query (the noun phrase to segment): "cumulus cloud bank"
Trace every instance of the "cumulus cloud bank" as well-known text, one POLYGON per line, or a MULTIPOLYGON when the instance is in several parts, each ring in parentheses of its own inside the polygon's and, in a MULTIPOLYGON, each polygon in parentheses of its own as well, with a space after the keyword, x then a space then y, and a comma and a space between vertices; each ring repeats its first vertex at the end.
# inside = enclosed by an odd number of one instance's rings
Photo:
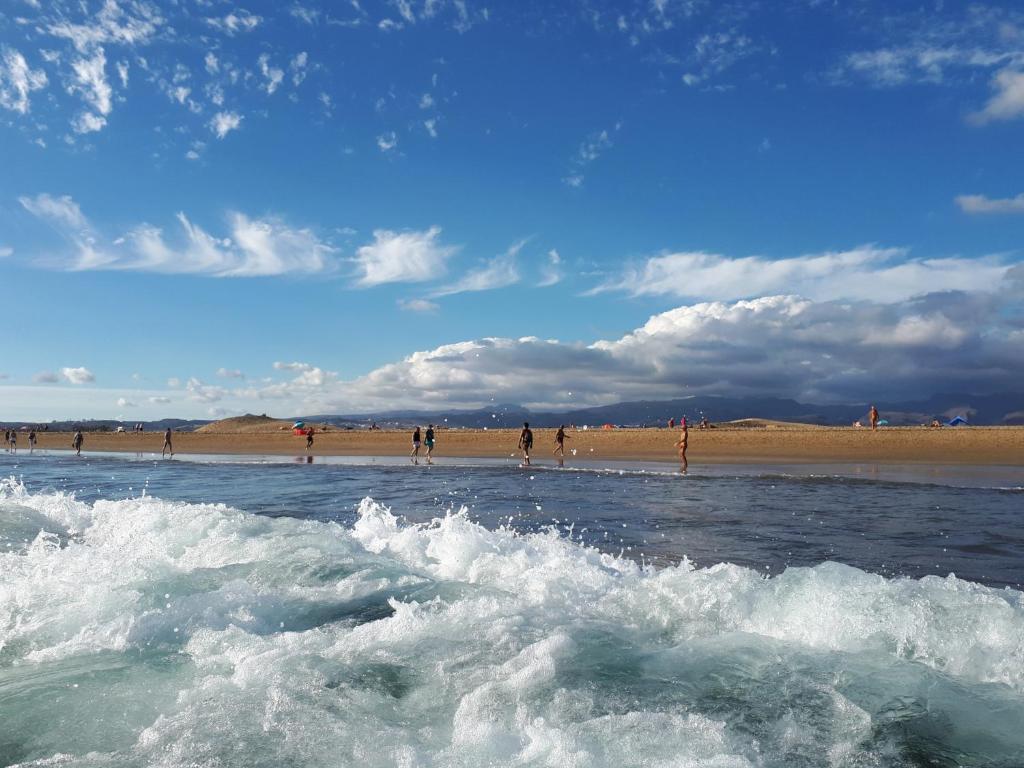
POLYGON ((814 402, 838 402, 868 397, 907 398, 960 389, 978 392, 1013 391, 1024 376, 1024 267, 1017 266, 986 291, 941 291, 898 302, 816 300, 790 295, 767 296, 751 300, 702 302, 654 315, 644 325, 618 338, 584 343, 526 337, 517 339, 487 337, 453 343, 416 353, 347 382, 308 363, 276 363, 274 367, 295 377, 269 386, 234 390, 233 395, 257 400, 273 398, 293 403, 293 412, 353 412, 406 407, 480 407, 494 401, 522 403, 532 407, 576 407, 635 399, 661 399, 697 394, 783 396, 814 402))

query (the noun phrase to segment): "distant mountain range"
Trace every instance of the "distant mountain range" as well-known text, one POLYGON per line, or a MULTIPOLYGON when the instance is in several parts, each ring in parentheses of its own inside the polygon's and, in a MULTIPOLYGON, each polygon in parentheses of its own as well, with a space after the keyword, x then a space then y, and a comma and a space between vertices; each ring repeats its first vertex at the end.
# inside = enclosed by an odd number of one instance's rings
MULTIPOLYGON (((487 408, 468 410, 449 409, 392 411, 357 415, 312 415, 304 418, 308 421, 333 423, 339 426, 376 422, 381 427, 425 423, 443 424, 451 427, 496 428, 516 427, 526 420, 537 427, 554 427, 560 424, 593 425, 605 424, 645 426, 663 425, 671 418, 686 416, 691 422, 706 416, 712 423, 747 418, 758 418, 828 425, 848 425, 859 419, 865 419, 870 404, 826 405, 804 404, 791 399, 772 398, 696 396, 664 401, 641 401, 562 411, 532 411, 516 404, 500 404, 487 408)), ((975 425, 1024 425, 1024 393, 1007 393, 981 396, 954 393, 935 395, 924 400, 905 402, 875 402, 883 417, 895 426, 929 423, 935 418, 946 421, 959 414, 975 425)))
MULTIPOLYGON (((341 428, 364 428, 373 423, 383 428, 432 423, 452 427, 481 428, 514 428, 526 420, 536 427, 554 427, 560 424, 577 425, 659 426, 685 415, 693 423, 705 415, 712 423, 747 418, 757 418, 827 425, 847 425, 866 418, 869 403, 838 405, 804 404, 791 399, 777 398, 695 396, 663 401, 641 401, 561 411, 533 411, 516 404, 501 404, 479 409, 396 410, 365 414, 322 414, 301 416, 304 421, 331 424, 341 428)), ((923 400, 900 402, 876 401, 882 417, 894 425, 915 425, 928 423, 935 418, 945 421, 961 414, 973 425, 1024 425, 1024 393, 1004 393, 988 395, 936 394, 923 400)), ((130 430, 134 423, 114 420, 67 421, 48 422, 48 430, 65 431, 77 428, 112 431, 122 426, 130 430)), ((147 431, 162 431, 168 427, 180 431, 188 431, 212 422, 208 420, 163 419, 143 422, 147 431)), ((5 422, 4 427, 39 426, 33 423, 5 422)))

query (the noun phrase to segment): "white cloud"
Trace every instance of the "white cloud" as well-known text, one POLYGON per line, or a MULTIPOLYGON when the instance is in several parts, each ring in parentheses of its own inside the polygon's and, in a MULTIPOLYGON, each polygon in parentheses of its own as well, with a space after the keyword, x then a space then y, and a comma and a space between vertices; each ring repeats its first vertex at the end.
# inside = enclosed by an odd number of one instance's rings
POLYGON ((439 305, 428 300, 422 299, 399 299, 398 306, 403 310, 421 313, 430 313, 435 312, 439 309, 439 305))
POLYGON ((419 101, 419 105, 420 109, 430 109, 434 104, 434 99, 430 93, 424 93, 421 97, 419 101))
POLYGON ((698 299, 732 300, 789 291, 818 300, 849 299, 896 301, 927 292, 946 290, 982 290, 1000 280, 1012 267, 1001 258, 989 257, 974 259, 955 258, 907 259, 907 250, 866 245, 848 251, 828 252, 774 260, 758 256, 734 258, 703 252, 669 253, 649 258, 636 266, 629 267, 589 293, 624 292, 634 296, 671 296, 698 299))
POLYGON ((546 263, 542 266, 541 271, 542 277, 537 287, 550 287, 560 282, 563 278, 561 267, 561 258, 559 252, 555 249, 551 249, 548 253, 546 263))
POLYGON ((302 372, 306 372, 312 370, 313 366, 309 364, 300 362, 283 362, 279 361, 273 363, 273 368, 276 370, 282 370, 302 372))
POLYGON ((78 252, 63 266, 77 270, 101 269, 183 274, 202 274, 221 277, 247 277, 289 274, 325 273, 335 268, 335 248, 320 240, 310 229, 292 227, 277 218, 252 219, 237 211, 228 215, 228 237, 214 237, 189 220, 184 213, 176 214, 180 229, 174 243, 168 243, 161 228, 143 223, 111 243, 105 242, 96 234, 77 204, 68 196, 56 198, 43 193, 35 198, 19 197, 22 205, 33 214, 54 222, 75 246, 78 252))
POLYGON ((318 9, 310 8, 295 3, 289 10, 290 14, 295 18, 311 26, 317 23, 321 14, 318 9))
POLYGON ((74 132, 78 134, 85 134, 100 131, 106 126, 107 122, 105 118, 89 112, 82 112, 73 119, 71 125, 74 132))
POLYGON ((210 129, 216 135, 218 139, 223 139, 233 130, 238 130, 244 117, 235 112, 229 112, 223 111, 215 114, 209 124, 210 129))
POLYGON ((35 383, 56 383, 60 380, 58 374, 50 371, 43 371, 35 374, 31 380, 35 383))
POLYGON ((584 170, 604 153, 614 145, 612 137, 621 128, 621 124, 616 124, 612 130, 603 130, 593 133, 583 141, 570 161, 570 169, 568 174, 563 178, 563 182, 569 186, 576 188, 581 187, 585 179, 584 170))
POLYGON ((294 86, 298 86, 303 82, 307 75, 308 57, 308 53, 304 51, 294 56, 289 63, 289 68, 292 73, 292 82, 294 86))
POLYGON ((242 371, 235 369, 229 369, 222 367, 217 370, 216 375, 221 378, 234 379, 244 379, 245 375, 242 371))
POLYGON ((94 374, 88 369, 84 367, 63 367, 60 372, 62 377, 71 384, 78 385, 94 382, 95 378, 94 374))
POLYGON ((222 399, 228 394, 228 390, 222 387, 207 385, 197 378, 191 377, 185 384, 185 388, 189 399, 196 402, 212 403, 222 399))
POLYGON ((438 120, 436 118, 432 118, 423 121, 423 124, 427 132, 430 137, 436 139, 438 136, 437 124, 438 120))
POLYGON ((0 246, 0 258, 5 258, 10 256, 14 254, 13 248, 5 246, 0 246))
POLYGON ((148 398, 148 402, 155 404, 167 404, 171 402, 171 398, 164 396, 153 396, 148 398))
POLYGON ((956 197, 955 202, 965 213, 976 214, 1024 214, 1024 193, 1011 198, 990 198, 984 195, 963 195, 956 197))
POLYGON ((30 92, 46 87, 48 81, 46 73, 41 69, 35 70, 30 67, 22 54, 13 48, 2 47, 0 51, 0 107, 26 115, 30 108, 30 92))
POLYGON ((422 282, 438 278, 444 274, 448 260, 457 251, 457 247, 442 245, 439 241, 441 229, 435 226, 425 231, 397 232, 386 230, 374 230, 374 243, 359 247, 355 260, 360 274, 357 281, 358 286, 369 287, 385 283, 404 282, 422 282))
POLYGON ((118 407, 126 408, 132 408, 137 407, 137 404, 131 401, 124 397, 121 397, 117 399, 116 403, 118 407))
POLYGON ((284 71, 278 68, 272 67, 269 63, 270 59, 269 54, 263 53, 258 58, 258 62, 261 74, 263 75, 264 83, 262 87, 268 95, 272 95, 278 88, 283 80, 284 75, 284 71))
POLYGON ((415 406, 481 407, 492 399, 538 407, 565 407, 639 399, 661 399, 696 394, 783 396, 814 402, 874 396, 896 399, 940 391, 1011 391, 1024 376, 1024 339, 1005 312, 1007 298, 997 293, 1007 284, 996 284, 992 293, 943 292, 896 303, 813 301, 792 296, 776 296, 736 302, 710 302, 680 307, 651 317, 645 325, 619 338, 586 344, 529 338, 485 338, 445 345, 382 367, 327 394, 322 405, 362 410, 415 406))
POLYGON ((262 23, 262 17, 257 15, 252 14, 242 8, 237 11, 229 13, 222 17, 210 18, 206 18, 206 23, 215 28, 231 36, 241 32, 250 32, 262 23))
POLYGON ((89 58, 80 58, 73 61, 72 66, 74 81, 71 89, 80 94, 83 100, 96 112, 102 116, 108 115, 112 108, 112 89, 106 78, 106 58, 102 47, 97 49, 93 56, 89 58))
POLYGON ((395 149, 398 143, 397 135, 392 131, 378 136, 376 140, 378 146, 381 151, 386 153, 395 149))
POLYGON ((18 198, 20 203, 27 211, 38 217, 49 219, 61 226, 74 230, 85 230, 88 226, 88 222, 77 203, 69 196, 55 197, 43 192, 35 197, 22 196, 18 198))
POLYGON ((525 239, 514 244, 504 253, 489 260, 479 268, 468 272, 453 284, 443 287, 432 293, 432 297, 440 297, 459 293, 491 290, 509 286, 518 282, 520 278, 518 270, 517 255, 525 244, 525 239))
POLYGON ((995 121, 1012 119, 1024 116, 1024 71, 1007 68, 998 72, 993 76, 992 87, 995 93, 981 110, 971 115, 971 120, 978 124, 985 124, 995 121))
POLYGON ((141 2, 124 3, 124 7, 116 0, 105 0, 98 13, 89 16, 89 23, 75 24, 63 19, 57 23, 50 25, 48 30, 51 35, 70 40, 79 51, 83 53, 96 46, 104 44, 135 45, 144 45, 151 41, 164 21, 156 7, 149 3, 141 2))

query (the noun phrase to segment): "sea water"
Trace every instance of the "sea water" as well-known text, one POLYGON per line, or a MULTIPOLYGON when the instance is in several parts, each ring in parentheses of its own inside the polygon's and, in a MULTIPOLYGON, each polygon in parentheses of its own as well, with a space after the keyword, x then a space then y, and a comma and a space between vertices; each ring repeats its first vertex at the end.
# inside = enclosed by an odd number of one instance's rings
POLYGON ((559 470, 481 464, 401 466, 383 462, 305 464, 0 455, 0 568, 0 765, 145 766, 1024 766, 1024 494, 1013 480, 941 483, 933 473, 899 479, 860 479, 808 471, 696 470, 688 476, 592 466, 559 470))

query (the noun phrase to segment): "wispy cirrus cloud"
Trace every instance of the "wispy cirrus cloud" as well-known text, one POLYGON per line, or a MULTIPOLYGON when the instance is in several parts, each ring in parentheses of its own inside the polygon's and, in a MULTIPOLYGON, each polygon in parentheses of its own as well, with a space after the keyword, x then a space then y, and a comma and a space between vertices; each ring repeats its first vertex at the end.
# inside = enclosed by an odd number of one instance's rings
POLYGON ((522 240, 509 247, 506 252, 486 261, 482 266, 468 271, 458 280, 431 293, 432 298, 437 298, 462 293, 492 290, 512 285, 520 281, 520 277, 517 260, 517 256, 527 241, 522 240))
POLYGON ((250 32, 257 28, 263 22, 263 17, 249 12, 243 9, 238 9, 219 17, 209 17, 204 20, 208 25, 230 36, 241 33, 250 32))
POLYGON ((374 242, 360 247, 355 255, 355 262, 358 273, 356 283, 359 287, 369 287, 387 283, 410 282, 426 282, 443 276, 447 269, 447 262, 458 250, 457 246, 444 245, 440 242, 441 228, 434 226, 424 231, 396 232, 388 230, 374 230, 374 242))
POLYGON ((570 187, 578 188, 584 184, 586 169, 603 154, 614 145, 613 137, 621 128, 621 123, 616 123, 611 130, 603 130, 595 132, 588 136, 580 145, 570 161, 568 173, 563 178, 563 182, 570 187))
POLYGON ((955 198, 955 202, 963 212, 971 214, 1024 214, 1024 193, 1008 198, 991 198, 984 195, 961 195, 955 198))
POLYGON ((176 215, 179 227, 175 237, 169 241, 161 227, 142 223, 112 242, 100 236, 70 196, 55 197, 44 193, 34 197, 22 197, 18 200, 27 211, 53 224, 74 248, 70 257, 59 257, 55 264, 60 268, 80 271, 94 269, 153 272, 169 274, 201 274, 220 277, 248 277, 327 272, 336 268, 336 249, 321 239, 310 229, 296 228, 277 218, 254 219, 236 211, 227 216, 228 236, 213 236, 182 213, 176 215))
POLYGON ((666 253, 650 257, 628 267, 588 293, 624 292, 632 296, 670 296, 694 299, 735 300, 788 291, 817 300, 855 299, 897 301, 928 292, 946 290, 982 290, 1002 279, 1015 266, 1003 257, 910 259, 908 249, 866 245, 845 251, 833 251, 776 259, 759 256, 731 257, 701 251, 666 253))

